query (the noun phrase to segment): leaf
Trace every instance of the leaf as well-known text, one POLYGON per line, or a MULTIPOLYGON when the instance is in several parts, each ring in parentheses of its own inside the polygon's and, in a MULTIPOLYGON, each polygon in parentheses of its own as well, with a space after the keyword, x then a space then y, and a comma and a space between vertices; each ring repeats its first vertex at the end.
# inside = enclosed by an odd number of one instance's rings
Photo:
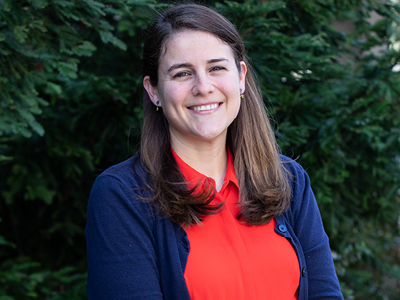
POLYGON ((10 156, 0 155, 0 162, 8 161, 12 161, 13 159, 14 158, 10 156))
POLYGON ((66 77, 74 79, 78 78, 77 77, 77 75, 78 67, 76 62, 69 63, 67 62, 58 62, 56 65, 60 73, 66 77))
POLYGON ((11 51, 7 49, 0 48, 0 54, 5 55, 3 56, 7 56, 11 54, 11 51))
POLYGON ((29 123, 29 124, 34 131, 41 136, 43 136, 45 132, 45 131, 42 125, 35 120, 34 120, 30 122, 29 123))
POLYGON ((111 32, 107 31, 99 31, 100 36, 102 41, 105 43, 110 43, 119 48, 125 51, 127 48, 126 44, 114 36, 111 32))
POLYGON ((25 26, 15 26, 13 30, 14 36, 14 37, 18 42, 23 43, 24 43, 28 36, 27 34, 29 31, 29 29, 25 26))
POLYGON ((22 116, 21 117, 28 121, 32 121, 36 119, 35 118, 31 112, 26 109, 17 109, 18 113, 22 116))
POLYGON ((105 14, 102 9, 106 7, 105 6, 103 3, 93 0, 85 0, 86 4, 89 6, 92 11, 92 12, 96 12, 100 15, 104 16, 105 14))
POLYGON ((48 0, 29 0, 30 4, 31 2, 35 8, 39 8, 41 9, 45 8, 48 4, 48 0))
POLYGON ((0 236, 0 246, 10 246, 14 248, 15 248, 15 244, 12 243, 7 241, 3 236, 0 236))
POLYGON ((49 81, 48 83, 47 81, 47 85, 46 92, 49 94, 53 94, 60 95, 62 92, 62 87, 59 85, 49 81))
POLYGON ((27 186, 27 191, 26 196, 25 194, 26 199, 34 200, 35 199, 41 199, 48 205, 52 204, 53 199, 56 194, 56 192, 52 190, 50 190, 44 186, 40 185, 36 186, 27 186))
POLYGON ((2 0, 4 1, 0 1, 0 9, 1 9, 7 12, 11 11, 12 7, 14 3, 14 0, 2 0))
POLYGON ((29 26, 32 28, 38 29, 42 32, 47 32, 47 28, 46 28, 43 20, 35 20, 31 22, 30 22, 29 26))
POLYGON ((20 134, 24 136, 26 138, 30 138, 32 136, 32 132, 31 131, 27 129, 27 125, 24 124, 23 126, 16 126, 16 128, 15 132, 20 134))
POLYGON ((21 94, 20 97, 22 100, 26 102, 26 104, 28 104, 30 108, 35 107, 36 107, 38 102, 38 98, 34 96, 31 95, 21 94))
POLYGON ((96 46, 92 43, 87 41, 83 41, 83 43, 73 48, 73 52, 74 51, 76 55, 81 56, 90 56, 94 53, 93 52, 97 50, 96 46))

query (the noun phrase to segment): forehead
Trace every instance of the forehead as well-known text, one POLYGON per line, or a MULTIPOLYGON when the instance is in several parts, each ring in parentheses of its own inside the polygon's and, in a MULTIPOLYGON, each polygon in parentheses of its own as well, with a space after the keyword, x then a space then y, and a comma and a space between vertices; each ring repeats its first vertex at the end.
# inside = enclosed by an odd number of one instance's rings
POLYGON ((223 57, 230 60, 231 59, 235 60, 233 53, 233 51, 230 46, 215 35, 208 32, 195 30, 183 30, 175 33, 169 37, 162 47, 159 64, 163 64, 170 60, 187 61, 199 59, 211 59, 217 57, 209 57, 212 56, 218 56, 218 58, 223 57))

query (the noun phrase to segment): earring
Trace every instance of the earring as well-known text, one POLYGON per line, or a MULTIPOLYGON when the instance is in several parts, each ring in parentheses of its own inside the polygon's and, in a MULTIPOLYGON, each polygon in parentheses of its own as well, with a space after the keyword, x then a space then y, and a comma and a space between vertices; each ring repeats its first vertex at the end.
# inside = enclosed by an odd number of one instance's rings
POLYGON ((242 89, 240 89, 240 98, 243 99, 244 99, 244 95, 242 91, 242 89))
POLYGON ((159 101, 157 101, 156 104, 156 111, 159 111, 159 107, 158 104, 159 106, 159 101))

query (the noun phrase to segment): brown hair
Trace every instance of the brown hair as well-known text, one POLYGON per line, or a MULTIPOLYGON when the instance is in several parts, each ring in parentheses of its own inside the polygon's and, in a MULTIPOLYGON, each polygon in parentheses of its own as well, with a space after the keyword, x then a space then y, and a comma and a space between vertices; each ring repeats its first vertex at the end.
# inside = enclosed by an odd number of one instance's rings
MULTIPOLYGON (((143 54, 143 76, 149 76, 152 86, 158 85, 158 66, 163 49, 168 40, 176 33, 183 30, 197 30, 211 33, 230 46, 233 52, 236 63, 240 72, 240 61, 245 61, 248 67, 244 97, 237 117, 228 128, 227 143, 233 155, 235 172, 240 186, 240 194, 239 205, 241 206, 239 218, 251 225, 267 224, 271 219, 282 213, 290 206, 290 187, 278 154, 278 147, 264 105, 260 92, 254 78, 253 73, 245 57, 245 51, 243 42, 234 25, 221 15, 214 11, 204 6, 193 4, 181 4, 169 8, 162 12, 148 30, 145 39, 143 54)), ((215 190, 213 184, 208 184, 205 189, 200 195, 194 194, 195 188, 188 190, 187 185, 174 159, 171 151, 169 127, 168 122, 162 113, 157 112, 145 89, 143 96, 144 106, 144 116, 141 140, 140 159, 149 171, 148 185, 154 192, 154 197, 150 199, 156 203, 161 212, 180 225, 188 225, 201 222, 205 216, 219 211, 223 205, 214 206, 210 204, 215 195, 215 190)))

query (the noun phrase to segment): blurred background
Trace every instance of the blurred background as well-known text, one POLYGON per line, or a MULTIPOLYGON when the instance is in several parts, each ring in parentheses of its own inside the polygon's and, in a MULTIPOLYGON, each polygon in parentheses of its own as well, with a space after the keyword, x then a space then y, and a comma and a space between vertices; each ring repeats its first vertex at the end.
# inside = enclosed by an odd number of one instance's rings
MULTIPOLYGON (((27 299, 85 299, 86 264, 84 231, 87 200, 95 177, 108 167, 132 156, 137 151, 142 117, 141 51, 144 31, 158 11, 173 2, 147 0, 0 0, 0 300, 27 299)), ((235 24, 245 40, 249 59, 256 71, 282 152, 302 164, 309 174, 330 241, 337 271, 345 299, 400 299, 400 285, 400 5, 398 0, 307 0, 257 1, 243 0, 239 1, 201 1, 224 15, 235 24)))

